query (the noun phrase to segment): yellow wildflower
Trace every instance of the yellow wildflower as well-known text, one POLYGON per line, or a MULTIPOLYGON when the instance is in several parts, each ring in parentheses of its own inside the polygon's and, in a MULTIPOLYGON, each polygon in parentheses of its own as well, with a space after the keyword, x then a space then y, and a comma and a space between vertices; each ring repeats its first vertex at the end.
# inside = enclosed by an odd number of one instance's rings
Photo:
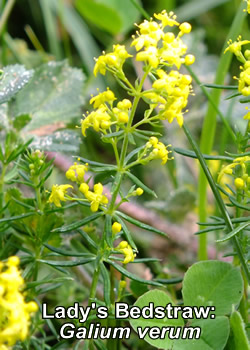
POLYGON ((150 154, 145 158, 144 158, 143 162, 147 162, 154 159, 160 159, 162 160, 162 164, 164 164, 168 161, 169 157, 169 152, 166 146, 161 142, 159 142, 158 138, 154 137, 151 137, 147 143, 145 148, 151 150, 150 154), (153 149, 153 150, 150 149, 154 148, 153 149))
POLYGON ((230 175, 234 177, 235 178, 234 183, 236 188, 239 189, 244 189, 246 194, 246 195, 250 196, 250 179, 249 172, 250 160, 250 156, 242 156, 244 157, 239 157, 234 159, 233 163, 227 165, 222 168, 218 176, 218 180, 217 180, 219 184, 221 183, 224 176, 225 175, 230 175))
POLYGON ((125 61, 128 57, 132 57, 132 55, 128 54, 124 45, 119 45, 119 44, 113 46, 113 52, 106 54, 105 53, 96 59, 96 63, 94 69, 94 75, 96 76, 99 71, 102 75, 106 74, 107 67, 116 69, 121 71, 124 63, 125 61))
POLYGON ((93 127, 94 130, 98 132, 100 131, 103 132, 107 129, 109 129, 112 123, 111 121, 111 117, 107 111, 107 106, 101 104, 97 110, 93 111, 89 114, 82 120, 81 121, 81 128, 83 136, 86 136, 86 131, 89 127, 93 127))
POLYGON ((250 61, 246 61, 244 65, 244 67, 241 67, 242 71, 240 74, 238 81, 238 89, 240 93, 242 93, 243 96, 249 96, 250 94, 250 61))
POLYGON ((66 173, 67 174, 65 174, 67 178, 74 182, 80 182, 80 183, 84 181, 84 177, 85 173, 88 169, 87 164, 85 165, 81 164, 77 164, 77 162, 75 162, 74 165, 70 166, 70 167, 66 173))
POLYGON ((121 232, 122 227, 120 223, 116 222, 114 222, 112 226, 112 233, 115 235, 120 232, 121 232))
POLYGON ((123 262, 123 264, 128 264, 129 262, 133 262, 135 257, 136 257, 136 254, 134 254, 132 247, 129 245, 127 241, 123 241, 118 245, 117 249, 123 254, 125 258, 123 262))
POLYGON ((172 27, 173 26, 178 26, 179 24, 176 20, 177 17, 172 11, 168 13, 164 9, 162 12, 158 14, 154 14, 154 17, 161 21, 163 27, 168 26, 172 27))
POLYGON ((80 190, 85 196, 91 204, 91 211, 96 212, 99 208, 100 205, 104 205, 108 203, 108 199, 105 195, 101 194, 103 193, 103 187, 101 183, 95 184, 94 187, 94 192, 90 191, 89 192, 89 187, 86 183, 82 183, 79 188, 80 190))
POLYGON ((52 186, 52 190, 51 194, 49 198, 49 202, 52 203, 54 203, 57 207, 61 207, 61 201, 66 201, 65 196, 66 193, 68 188, 73 188, 73 186, 66 184, 64 185, 54 185, 52 186))
POLYGON ((94 103, 93 107, 96 108, 97 108, 101 105, 102 105, 106 102, 108 102, 111 106, 113 102, 116 99, 114 94, 108 87, 107 90, 95 96, 90 99, 90 104, 92 104, 94 103))
POLYGON ((24 297, 20 290, 24 285, 24 281, 18 269, 19 259, 16 255, 9 258, 6 263, 0 263, 0 349, 7 350, 14 346, 17 341, 23 341, 27 338, 30 321, 30 314, 37 311, 38 307, 36 303, 32 301, 27 303, 25 302, 24 297))
POLYGON ((247 44, 250 43, 250 41, 248 40, 241 40, 241 36, 239 36, 236 41, 233 42, 231 39, 228 42, 228 46, 225 50, 224 52, 225 54, 228 50, 229 51, 237 56, 236 57, 241 61, 244 62, 245 60, 241 51, 241 48, 242 46, 247 44))
POLYGON ((117 105, 117 107, 113 108, 112 111, 114 113, 115 117, 119 123, 123 123, 123 124, 128 122, 129 118, 129 110, 132 106, 132 105, 131 101, 127 99, 123 99, 123 100, 118 102, 117 105))

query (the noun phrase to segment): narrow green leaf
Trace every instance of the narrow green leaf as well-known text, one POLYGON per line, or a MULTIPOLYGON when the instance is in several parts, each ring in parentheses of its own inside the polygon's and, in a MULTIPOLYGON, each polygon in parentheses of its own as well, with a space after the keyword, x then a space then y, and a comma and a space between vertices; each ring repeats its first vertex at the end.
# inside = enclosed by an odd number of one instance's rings
POLYGON ((138 154, 139 151, 145 148, 144 144, 143 146, 141 146, 137 148, 136 148, 128 154, 125 158, 125 165, 127 164, 129 160, 133 158, 134 156, 138 154))
POLYGON ((141 188, 147 193, 155 197, 156 199, 157 197, 157 196, 155 192, 148 187, 140 180, 134 175, 132 174, 128 171, 125 172, 128 177, 139 187, 141 188))
POLYGON ((4 218, 0 219, 0 223, 6 222, 10 222, 23 219, 30 216, 37 214, 33 212, 31 212, 29 213, 23 214, 15 216, 10 217, 8 218, 4 218))
POLYGON ((223 89, 227 90, 225 89, 232 90, 237 90, 238 88, 238 86, 236 85, 227 85, 211 84, 201 84, 204 86, 210 88, 223 89))
POLYGON ((70 267, 87 264, 94 261, 97 258, 95 257, 91 257, 89 258, 82 259, 71 261, 52 261, 40 259, 36 260, 39 262, 47 264, 51 266, 62 267, 70 267))
POLYGON ((195 231, 195 235, 198 235, 203 234, 209 232, 213 232, 218 230, 222 230, 225 229, 226 226, 224 225, 217 225, 219 226, 209 227, 205 229, 200 230, 196 232, 195 231))
POLYGON ((184 280, 183 279, 182 277, 175 277, 177 278, 165 279, 156 279, 157 282, 168 285, 180 283, 184 280))
POLYGON ((48 284, 62 282, 74 281, 74 278, 70 277, 57 277, 59 278, 49 279, 44 279, 39 281, 35 281, 26 283, 26 285, 25 290, 39 286, 43 284, 48 284))
POLYGON ((93 258, 93 254, 89 253, 85 253, 75 252, 68 250, 67 250, 56 248, 48 244, 44 244, 45 247, 50 250, 54 252, 64 256, 81 257, 90 257, 92 256, 93 258))
POLYGON ((82 226, 86 225, 91 222, 96 220, 100 217, 104 215, 104 213, 102 212, 98 212, 94 214, 81 220, 68 225, 63 226, 59 228, 52 230, 52 232, 68 232, 76 229, 82 226))
POLYGON ((164 232, 147 224, 141 222, 119 211, 116 211, 117 215, 122 217, 129 222, 139 227, 148 231, 156 233, 166 238, 169 236, 164 232))
MULTIPOLYGON (((193 151, 188 150, 180 148, 179 149, 178 147, 173 149, 174 151, 175 152, 184 156, 197 159, 197 156, 195 152, 193 151)), ((202 154, 203 158, 207 160, 222 160, 232 162, 234 159, 231 157, 227 156, 223 156, 215 155, 217 156, 202 154)))
MULTIPOLYGON (((248 226, 250 225, 250 222, 247 223, 244 223, 237 227, 232 231, 226 235, 227 236, 222 239, 216 240, 217 243, 224 242, 230 239, 239 233, 243 230, 248 226)), ((250 220, 249 217, 248 220, 250 220)))
POLYGON ((87 164, 99 167, 107 166, 109 167, 113 167, 115 170, 116 166, 115 165, 103 163, 90 160, 86 158, 80 157, 74 157, 72 158, 76 158, 81 162, 85 164, 87 163, 87 164))
POLYGON ((111 265, 118 271, 125 276, 131 279, 139 282, 143 284, 151 285, 156 286, 161 286, 163 285, 159 283, 151 280, 146 280, 139 277, 128 271, 119 265, 115 263, 109 259, 106 261, 111 265))
POLYGON ((124 134, 124 130, 119 130, 121 131, 114 132, 107 135, 103 135, 102 138, 102 140, 109 139, 113 137, 117 137, 122 135, 124 134))
POLYGON ((107 242, 109 247, 113 247, 112 232, 112 217, 109 215, 105 215, 105 234, 106 242, 107 242))
POLYGON ((97 245, 84 230, 78 229, 77 231, 90 246, 96 250, 98 249, 98 246, 97 245))
POLYGON ((104 298, 105 304, 109 307, 111 304, 110 296, 111 290, 110 278, 109 273, 103 263, 101 263, 100 266, 101 272, 103 279, 104 298))
POLYGON ((138 251, 135 243, 133 240, 133 239, 129 230, 124 222, 118 215, 114 215, 114 219, 119 223, 122 225, 123 233, 126 239, 132 248, 136 250, 137 251, 138 251))

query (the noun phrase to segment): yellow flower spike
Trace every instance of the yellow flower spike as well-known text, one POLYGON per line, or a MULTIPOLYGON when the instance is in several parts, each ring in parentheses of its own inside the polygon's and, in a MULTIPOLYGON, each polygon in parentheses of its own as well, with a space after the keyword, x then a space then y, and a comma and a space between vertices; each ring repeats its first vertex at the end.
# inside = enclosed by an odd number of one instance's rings
POLYGON ((136 257, 136 254, 134 254, 132 247, 129 245, 127 241, 123 241, 118 245, 117 250, 118 250, 123 254, 125 258, 123 262, 123 264, 128 264, 129 262, 133 262, 135 257, 136 257))
POLYGON ((38 307, 36 303, 32 301, 27 303, 25 302, 23 294, 19 291, 24 285, 24 281, 18 269, 19 261, 19 257, 10 257, 6 263, 1 262, 0 275, 0 346, 0 350, 9 350, 16 342, 20 340, 22 341, 26 339, 28 335, 28 331, 30 323, 30 314, 37 311, 38 307))
POLYGON ((93 107, 96 108, 97 108, 102 105, 106 102, 107 102, 111 105, 116 98, 114 93, 108 88, 107 89, 107 90, 95 96, 90 99, 90 104, 93 104, 93 107))
POLYGON ((76 161, 68 170, 65 175, 66 175, 67 178, 74 182, 80 182, 80 183, 84 181, 84 177, 85 173, 88 169, 87 164, 85 165, 81 164, 77 164, 76 161))
POLYGON ((114 222, 112 226, 112 231, 113 235, 115 235, 119 233, 120 232, 121 232, 122 227, 120 223, 116 222, 114 222))
POLYGON ((236 178, 234 182, 235 186, 238 190, 240 190, 244 189, 245 185, 244 180, 241 178, 236 178))
POLYGON ((52 188, 51 194, 49 198, 49 202, 52 203, 54 203, 57 207, 61 207, 61 201, 66 201, 65 196, 66 193, 68 188, 73 188, 73 186, 65 184, 66 185, 53 185, 52 188))

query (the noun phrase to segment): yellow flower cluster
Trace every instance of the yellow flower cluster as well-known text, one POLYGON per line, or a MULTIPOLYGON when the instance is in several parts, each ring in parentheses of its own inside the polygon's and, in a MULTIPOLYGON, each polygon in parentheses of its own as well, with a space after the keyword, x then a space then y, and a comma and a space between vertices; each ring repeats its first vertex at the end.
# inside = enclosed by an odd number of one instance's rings
POLYGON ((156 69, 159 65, 175 66, 179 69, 182 63, 189 64, 193 64, 195 59, 193 55, 188 55, 187 60, 184 56, 187 50, 187 47, 180 38, 185 34, 191 33, 191 25, 185 22, 180 25, 176 20, 176 17, 173 12, 167 13, 165 10, 160 13, 153 16, 161 22, 159 23, 152 19, 149 21, 146 20, 138 26, 139 30, 137 33, 137 37, 133 36, 133 40, 131 46, 135 46, 136 51, 141 51, 136 54, 136 60, 144 62, 156 69), (166 26, 179 26, 179 32, 176 37, 173 32, 165 32, 164 30, 166 26))
POLYGON ((9 350, 18 340, 22 341, 27 338, 30 321, 30 315, 38 310, 37 304, 33 301, 26 303, 23 295, 20 291, 24 284, 24 281, 18 269, 19 262, 19 258, 15 256, 9 258, 6 263, 0 262, 0 350, 9 350))
POLYGON ((144 164, 145 164, 154 159, 161 159, 162 161, 161 165, 162 164, 164 164, 168 161, 169 157, 169 152, 166 146, 161 142, 159 142, 158 138, 152 136, 146 144, 146 146, 143 152, 143 156, 144 154, 148 154, 145 158, 142 159, 141 163, 144 164))
POLYGON ((136 254, 134 254, 132 247, 129 245, 127 241, 123 241, 118 245, 117 250, 123 254, 125 258, 123 262, 123 264, 127 264, 134 261, 136 254))
POLYGON ((66 184, 64 185, 54 185, 52 186, 52 190, 50 195, 49 200, 50 203, 54 203, 57 207, 61 207, 61 201, 66 201, 66 200, 65 196, 68 189, 69 188, 73 188, 73 186, 66 184))
POLYGON ((89 186, 85 183, 82 183, 80 186, 79 190, 81 191, 91 204, 91 211, 96 212, 99 208, 100 205, 104 205, 108 204, 108 198, 104 195, 103 194, 103 185, 100 183, 94 185, 94 190, 93 192, 89 190, 89 186))
POLYGON ((132 106, 131 102, 127 99, 123 99, 122 101, 118 101, 116 107, 113 107, 113 103, 116 99, 115 95, 111 90, 107 88, 107 90, 98 94, 90 99, 90 103, 96 109, 86 116, 84 115, 84 120, 81 120, 81 128, 83 136, 86 136, 86 130, 91 126, 95 131, 99 132, 99 131, 105 134, 108 129, 113 125, 117 125, 117 132, 119 127, 128 122, 129 118, 129 111, 132 106))
POLYGON ((182 110, 187 106, 188 101, 188 97, 192 89, 191 85, 192 79, 190 75, 183 75, 177 71, 173 70, 168 74, 161 69, 156 71, 158 78, 152 85, 154 92, 152 93, 146 93, 143 95, 147 98, 151 99, 152 103, 156 104, 160 103, 159 108, 161 111, 159 114, 159 119, 168 120, 170 124, 176 118, 177 122, 181 127, 183 124, 183 114, 182 110))
POLYGON ((224 175, 230 175, 234 177, 234 182, 236 189, 245 191, 246 195, 250 196, 250 178, 249 174, 250 164, 250 156, 242 156, 244 157, 239 157, 234 160, 233 163, 223 167, 219 174, 218 179, 218 183, 221 183, 224 175))
POLYGON ((248 40, 241 40, 241 36, 239 36, 235 42, 231 42, 233 41, 231 40, 228 41, 228 46, 225 51, 226 52, 228 51, 233 53, 242 64, 244 65, 239 68, 243 71, 240 74, 239 78, 235 77, 234 78, 238 80, 238 89, 240 93, 244 96, 249 96, 250 94, 250 51, 246 50, 243 55, 242 48, 242 46, 250 43, 250 41, 248 40))
POLYGON ((106 54, 103 51, 103 55, 99 56, 97 60, 96 58, 96 63, 94 69, 94 75, 96 76, 99 71, 102 75, 105 75, 107 69, 117 72, 122 72, 123 65, 125 61, 128 57, 132 57, 126 50, 125 46, 117 44, 113 46, 113 52, 106 54))
POLYGON ((65 174, 68 179, 74 182, 77 182, 82 183, 84 180, 84 176, 86 172, 87 170, 88 172, 88 164, 82 165, 84 164, 77 164, 75 161, 74 165, 71 166, 65 174))

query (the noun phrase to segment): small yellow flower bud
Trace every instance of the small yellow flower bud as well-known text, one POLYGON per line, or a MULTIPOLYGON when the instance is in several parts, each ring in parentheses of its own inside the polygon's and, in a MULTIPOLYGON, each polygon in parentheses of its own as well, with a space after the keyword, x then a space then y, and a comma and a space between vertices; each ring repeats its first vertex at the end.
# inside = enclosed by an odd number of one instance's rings
POLYGON ((118 121, 122 123, 127 123, 129 119, 129 117, 127 113, 125 112, 120 112, 118 115, 118 121))
POLYGON ((9 257, 8 260, 8 265, 11 266, 18 266, 20 264, 20 260, 18 256, 11 256, 13 257, 9 257))
POLYGON ((185 58, 185 64, 188 65, 192 65, 195 61, 195 56, 190 54, 188 55, 186 55, 185 58))
POLYGON ((186 34, 190 33, 192 28, 190 24, 186 22, 182 23, 179 27, 180 31, 184 34, 186 34))
POLYGON ((136 194, 137 196, 141 196, 144 192, 142 188, 137 188, 136 190, 136 194))
POLYGON ((82 183, 79 188, 80 191, 84 194, 88 192, 89 188, 89 187, 86 183, 82 183))
POLYGON ((124 289, 124 287, 125 289, 127 284, 126 281, 120 281, 120 288, 124 289))
POLYGON ((243 180, 244 179, 238 178, 236 178, 234 182, 235 183, 235 187, 239 190, 242 190, 244 188, 245 184, 243 180))
POLYGON ((112 233, 115 235, 121 231, 122 227, 120 223, 116 222, 114 222, 112 226, 112 233))

